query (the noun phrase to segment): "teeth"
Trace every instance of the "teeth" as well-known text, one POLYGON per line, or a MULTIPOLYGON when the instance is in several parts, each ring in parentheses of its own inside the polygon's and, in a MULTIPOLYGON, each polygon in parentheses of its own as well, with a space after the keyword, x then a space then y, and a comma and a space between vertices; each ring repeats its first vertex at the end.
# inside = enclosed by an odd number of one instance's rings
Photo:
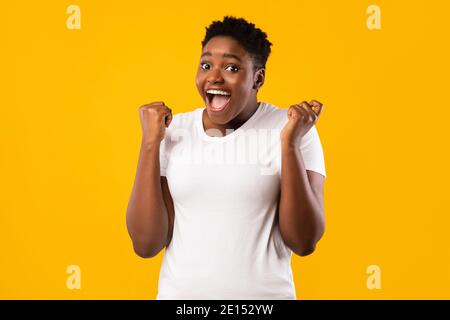
POLYGON ((207 90, 206 92, 210 94, 220 95, 224 95, 228 96, 232 94, 229 93, 224 91, 218 90, 207 90))

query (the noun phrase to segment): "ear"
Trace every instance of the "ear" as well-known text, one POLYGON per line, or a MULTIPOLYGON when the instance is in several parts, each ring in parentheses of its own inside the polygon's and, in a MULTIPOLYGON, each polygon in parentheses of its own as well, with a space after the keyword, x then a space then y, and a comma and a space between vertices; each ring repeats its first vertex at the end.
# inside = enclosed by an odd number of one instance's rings
POLYGON ((258 90, 264 84, 265 76, 265 70, 264 68, 260 68, 255 74, 255 81, 253 86, 253 90, 254 89, 258 90))

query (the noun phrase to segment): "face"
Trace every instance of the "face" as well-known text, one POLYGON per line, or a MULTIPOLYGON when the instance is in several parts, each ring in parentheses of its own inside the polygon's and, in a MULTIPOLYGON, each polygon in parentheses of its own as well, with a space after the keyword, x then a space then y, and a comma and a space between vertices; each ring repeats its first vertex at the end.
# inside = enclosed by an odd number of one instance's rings
POLYGON ((211 120, 218 124, 226 124, 235 118, 250 105, 256 103, 256 95, 257 91, 262 84, 264 73, 263 69, 254 71, 253 60, 246 50, 233 38, 224 36, 217 36, 210 39, 203 49, 196 76, 196 82, 197 88, 205 103, 208 115, 211 120), (217 90, 209 93, 206 93, 210 90, 217 90))

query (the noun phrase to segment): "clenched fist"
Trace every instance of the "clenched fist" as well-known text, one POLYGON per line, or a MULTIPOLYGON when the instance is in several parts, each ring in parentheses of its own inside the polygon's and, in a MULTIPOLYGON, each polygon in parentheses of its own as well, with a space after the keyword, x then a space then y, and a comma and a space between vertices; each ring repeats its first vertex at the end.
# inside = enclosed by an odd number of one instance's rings
POLYGON ((152 103, 144 105, 139 108, 139 114, 142 127, 142 136, 143 140, 147 143, 160 143, 164 138, 165 134, 165 130, 170 124, 172 120, 172 110, 165 105, 164 102, 152 102, 152 103))
POLYGON ((304 101, 299 104, 292 105, 288 110, 288 121, 282 130, 280 134, 280 138, 282 143, 287 145, 291 145, 298 146, 302 137, 308 132, 317 121, 323 109, 323 105, 319 102, 315 100, 311 100, 309 103, 304 101))

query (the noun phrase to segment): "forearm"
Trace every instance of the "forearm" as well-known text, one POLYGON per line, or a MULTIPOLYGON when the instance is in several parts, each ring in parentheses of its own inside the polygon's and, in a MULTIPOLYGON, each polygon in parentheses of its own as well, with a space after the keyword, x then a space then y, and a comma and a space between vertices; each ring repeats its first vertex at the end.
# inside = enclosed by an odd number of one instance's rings
POLYGON ((156 255, 164 246, 167 240, 168 226, 168 217, 162 193, 161 184, 159 154, 160 144, 148 143, 143 140, 141 146, 136 175, 127 210, 127 228, 133 243, 134 248, 137 254, 144 257, 148 257, 156 255))
POLYGON ((324 231, 324 219, 323 210, 318 202, 310 185, 300 150, 292 144, 282 144, 281 188, 279 212, 279 222, 280 232, 286 244, 296 253, 300 255, 306 255, 312 252, 324 231))

